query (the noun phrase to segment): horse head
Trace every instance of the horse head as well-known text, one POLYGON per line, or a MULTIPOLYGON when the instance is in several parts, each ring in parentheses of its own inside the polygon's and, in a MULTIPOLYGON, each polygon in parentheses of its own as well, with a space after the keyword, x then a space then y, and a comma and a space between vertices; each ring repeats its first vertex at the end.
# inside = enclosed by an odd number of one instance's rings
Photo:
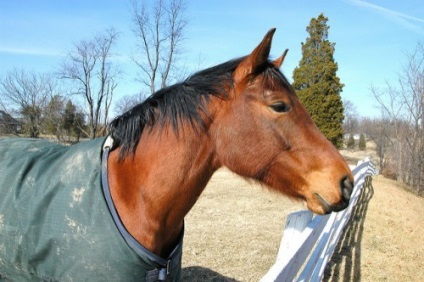
POLYGON ((210 129, 212 138, 215 144, 217 158, 220 163, 241 176, 254 179, 274 190, 295 198, 305 200, 309 209, 318 214, 323 214, 344 209, 348 205, 353 186, 353 179, 350 169, 335 147, 331 144, 319 130, 305 108, 301 103, 294 90, 279 69, 284 60, 287 50, 277 59, 273 61, 269 60, 272 39, 275 29, 271 29, 251 54, 243 58, 232 74, 233 84, 226 102, 215 108, 214 119, 210 129))

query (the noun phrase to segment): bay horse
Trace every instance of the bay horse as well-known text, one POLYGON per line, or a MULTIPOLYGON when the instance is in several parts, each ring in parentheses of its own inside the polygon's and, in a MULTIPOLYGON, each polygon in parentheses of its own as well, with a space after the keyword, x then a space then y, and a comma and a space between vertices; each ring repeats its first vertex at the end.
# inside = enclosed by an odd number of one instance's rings
POLYGON ((85 142, 70 147, 38 141, 4 141, 0 142, 1 182, 0 198, 4 199, 0 207, 0 278, 15 280, 107 281, 178 281, 180 276, 184 218, 193 206, 214 173, 221 167, 226 167, 240 176, 257 181, 267 187, 293 198, 305 201, 309 209, 318 214, 337 212, 347 207, 353 187, 353 178, 349 167, 334 146, 321 134, 280 69, 288 50, 275 60, 269 60, 272 39, 275 29, 271 29, 256 48, 248 55, 196 73, 182 82, 160 90, 110 123, 108 137, 85 142), (36 198, 46 199, 40 205, 36 198))

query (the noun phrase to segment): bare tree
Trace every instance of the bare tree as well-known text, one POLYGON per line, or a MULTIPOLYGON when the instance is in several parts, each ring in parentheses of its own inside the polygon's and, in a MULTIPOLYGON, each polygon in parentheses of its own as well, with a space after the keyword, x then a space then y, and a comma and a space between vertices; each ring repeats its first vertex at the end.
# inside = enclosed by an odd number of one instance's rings
POLYGON ((381 107, 383 115, 389 119, 392 127, 393 133, 390 138, 394 149, 394 155, 392 159, 396 161, 398 179, 414 188, 419 193, 424 192, 424 44, 420 43, 412 54, 408 55, 408 62, 399 76, 398 75, 397 88, 388 83, 387 88, 383 91, 374 88, 372 92, 375 98, 381 107))
POLYGON ((141 102, 145 99, 145 96, 142 94, 141 93, 137 94, 124 96, 117 100, 115 104, 115 109, 118 114, 121 114, 127 111, 141 102))
POLYGON ((184 38, 183 36, 187 21, 184 14, 186 9, 186 0, 155 0, 153 6, 149 7, 146 1, 142 1, 141 6, 137 5, 137 0, 132 0, 133 14, 133 32, 139 40, 137 47, 139 54, 133 56, 133 60, 140 69, 139 80, 149 88, 150 93, 154 93, 158 87, 162 88, 166 87, 175 67, 175 63, 178 57, 181 53, 181 44, 184 38))
POLYGON ((357 129, 359 121, 358 120, 358 115, 356 107, 350 100, 344 99, 343 102, 344 112, 345 118, 343 126, 344 128, 345 133, 348 133, 353 134, 357 129))
POLYGON ((82 96, 87 106, 86 112, 88 119, 88 124, 89 132, 84 132, 93 139, 99 135, 101 130, 107 122, 109 110, 117 84, 116 80, 120 73, 118 69, 112 65, 112 59, 113 55, 111 49, 116 42, 118 34, 112 27, 103 33, 99 33, 89 40, 83 40, 74 46, 76 50, 69 52, 66 60, 63 64, 60 73, 60 78, 72 80, 74 87, 73 93, 82 96))
POLYGON ((404 138, 404 150, 409 159, 404 165, 406 169, 407 173, 405 173, 403 181, 413 187, 419 192, 424 191, 424 42, 417 46, 416 50, 412 54, 408 55, 408 63, 399 77, 399 85, 401 97, 405 110, 405 119, 409 126, 403 128, 402 134, 404 138))
POLYGON ((16 69, 7 73, 0 82, 0 95, 2 99, 2 104, 7 104, 8 106, 3 105, 3 107, 7 107, 9 112, 13 111, 13 109, 17 110, 25 120, 24 128, 33 139, 39 137, 42 120, 42 112, 51 97, 56 94, 56 84, 51 74, 39 74, 16 69))
POLYGON ((375 119, 367 118, 362 118, 360 121, 359 127, 361 131, 367 134, 368 138, 374 141, 376 147, 376 151, 378 160, 378 164, 383 175, 392 175, 393 173, 388 161, 388 152, 392 149, 394 145, 392 140, 393 138, 393 125, 388 118, 384 118, 375 119))

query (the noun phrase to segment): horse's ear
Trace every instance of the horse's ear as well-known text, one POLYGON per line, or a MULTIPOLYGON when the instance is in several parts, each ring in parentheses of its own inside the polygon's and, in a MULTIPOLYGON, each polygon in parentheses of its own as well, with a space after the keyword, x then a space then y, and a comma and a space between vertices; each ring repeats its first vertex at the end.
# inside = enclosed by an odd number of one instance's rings
POLYGON ((271 63, 277 68, 280 68, 283 63, 283 62, 288 51, 288 49, 286 49, 282 55, 271 63))
POLYGON ((255 48, 251 54, 244 58, 235 70, 233 74, 233 78, 236 83, 241 81, 251 74, 255 72, 259 68, 269 61, 268 59, 271 47, 272 38, 276 29, 272 27, 265 36, 260 44, 255 48))

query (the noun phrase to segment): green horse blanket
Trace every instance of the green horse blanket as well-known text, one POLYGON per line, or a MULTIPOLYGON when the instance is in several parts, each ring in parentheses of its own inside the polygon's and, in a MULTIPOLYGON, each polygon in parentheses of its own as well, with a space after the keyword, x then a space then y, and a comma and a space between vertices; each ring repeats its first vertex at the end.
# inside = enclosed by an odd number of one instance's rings
POLYGON ((18 139, 4 139, 0 141, 0 280, 15 281, 179 281, 181 266, 182 238, 169 258, 163 259, 149 252, 128 234, 119 219, 110 196, 107 180, 107 169, 105 163, 107 156, 102 149, 105 138, 90 141, 71 146, 65 146, 40 140, 18 139))

